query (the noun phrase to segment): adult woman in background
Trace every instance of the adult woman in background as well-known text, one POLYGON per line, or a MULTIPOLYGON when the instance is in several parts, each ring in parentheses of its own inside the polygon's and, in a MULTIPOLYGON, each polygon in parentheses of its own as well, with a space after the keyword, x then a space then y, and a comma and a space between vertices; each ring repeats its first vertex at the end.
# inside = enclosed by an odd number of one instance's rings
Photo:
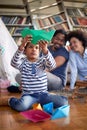
POLYGON ((86 49, 87 45, 87 34, 85 32, 78 30, 76 31, 71 31, 68 35, 68 39, 70 43, 71 50, 70 53, 70 57, 69 62, 71 74, 70 81, 70 90, 72 91, 74 89, 75 83, 77 79, 77 75, 78 75, 78 79, 82 81, 87 80, 87 47, 86 49))

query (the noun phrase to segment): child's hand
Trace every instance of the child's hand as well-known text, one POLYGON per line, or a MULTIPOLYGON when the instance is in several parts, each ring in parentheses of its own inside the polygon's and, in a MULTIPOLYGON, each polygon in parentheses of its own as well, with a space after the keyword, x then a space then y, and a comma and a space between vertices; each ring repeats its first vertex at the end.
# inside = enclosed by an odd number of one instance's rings
POLYGON ((43 54, 45 54, 45 56, 48 52, 48 47, 47 49, 48 43, 49 42, 42 40, 41 39, 38 43, 39 45, 42 50, 43 54))
POLYGON ((32 37, 33 36, 29 35, 27 36, 22 40, 22 44, 19 46, 19 50, 22 51, 24 50, 26 45, 27 45, 27 43, 31 42, 32 38, 32 37))

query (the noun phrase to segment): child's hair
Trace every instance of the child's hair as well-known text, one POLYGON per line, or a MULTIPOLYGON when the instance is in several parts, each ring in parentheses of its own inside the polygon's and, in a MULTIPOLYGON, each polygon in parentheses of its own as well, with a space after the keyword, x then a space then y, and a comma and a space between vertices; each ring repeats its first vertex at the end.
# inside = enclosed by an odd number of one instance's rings
POLYGON ((75 30, 73 31, 72 31, 68 34, 67 39, 69 42, 73 36, 74 37, 78 39, 80 41, 82 41, 82 44, 85 49, 87 46, 87 33, 80 30, 75 30))

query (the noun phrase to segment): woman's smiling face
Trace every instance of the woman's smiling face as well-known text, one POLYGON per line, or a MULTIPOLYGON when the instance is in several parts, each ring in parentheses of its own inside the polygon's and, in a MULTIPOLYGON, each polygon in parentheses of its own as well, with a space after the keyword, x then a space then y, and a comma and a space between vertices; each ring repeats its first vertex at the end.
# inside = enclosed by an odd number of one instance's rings
POLYGON ((70 40, 70 46, 73 51, 78 52, 80 51, 83 46, 82 45, 82 41, 81 41, 75 37, 72 37, 70 40))

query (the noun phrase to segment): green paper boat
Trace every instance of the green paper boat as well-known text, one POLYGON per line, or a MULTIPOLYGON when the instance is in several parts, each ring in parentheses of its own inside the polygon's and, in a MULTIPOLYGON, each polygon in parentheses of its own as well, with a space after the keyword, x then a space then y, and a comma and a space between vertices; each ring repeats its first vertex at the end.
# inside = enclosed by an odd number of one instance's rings
POLYGON ((34 36, 32 35, 37 36, 39 34, 44 34, 42 33, 46 31, 44 30, 37 30, 26 28, 24 28, 21 32, 21 34, 23 38, 27 36, 27 35, 31 35, 34 36))
POLYGON ((26 28, 22 30, 21 34, 23 38, 27 36, 28 35, 32 35, 32 41, 30 41, 34 44, 37 44, 39 40, 42 40, 51 41, 52 38, 55 31, 56 30, 52 30, 48 32, 44 30, 35 30, 26 28))

